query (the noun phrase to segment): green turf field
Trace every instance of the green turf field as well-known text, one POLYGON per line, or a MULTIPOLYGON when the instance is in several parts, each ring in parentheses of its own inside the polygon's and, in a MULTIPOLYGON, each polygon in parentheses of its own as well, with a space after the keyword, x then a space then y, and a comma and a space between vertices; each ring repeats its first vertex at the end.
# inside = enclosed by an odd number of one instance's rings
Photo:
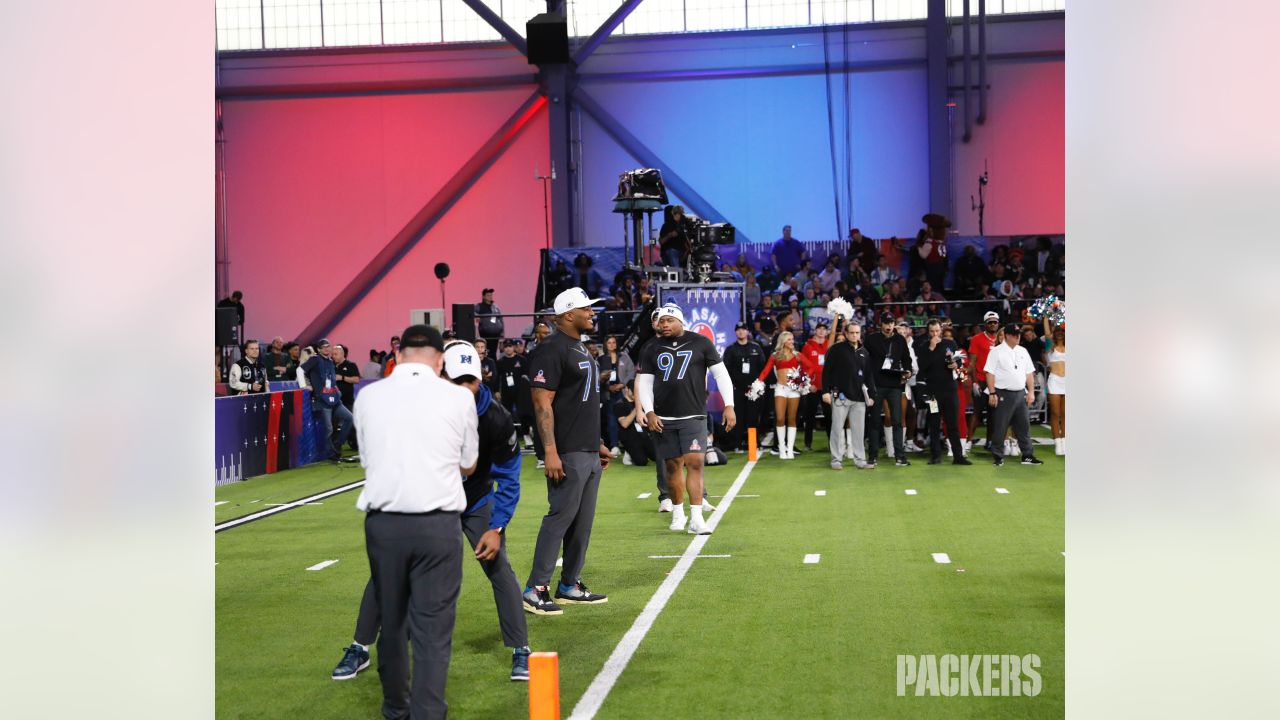
MULTIPOLYGON (((1044 467, 1024 467, 1015 458, 997 471, 984 451, 973 452, 974 467, 927 466, 925 455, 913 455, 911 468, 896 468, 883 457, 875 471, 830 471, 825 450, 784 462, 767 455, 757 464, 701 553, 732 556, 697 559, 603 704, 597 718, 925 718, 1060 717, 1064 711, 1064 466, 1049 446, 1037 447, 1044 467), (897 655, 1038 654, 1043 687, 1037 697, 897 697, 897 655), (930 554, 948 553, 951 564, 937 564, 930 554), (803 564, 805 554, 821 554, 817 564, 803 564)), ((368 569, 356 490, 217 534, 216 709, 220 718, 377 718, 382 697, 375 664, 354 680, 334 682, 328 676, 349 642, 368 569), (335 558, 339 562, 316 572, 305 568, 335 558)), ((562 617, 528 616, 532 648, 560 654, 562 713, 566 718, 676 561, 648 556, 682 554, 694 536, 669 532, 653 498, 637 499, 639 493, 654 492, 653 467, 626 467, 616 462, 605 472, 584 581, 611 598, 602 606, 567 606, 562 617)), ((448 690, 451 718, 527 718, 526 687, 507 680, 511 657, 501 642, 491 592, 479 565, 466 559, 448 690)), ((318 464, 217 489, 215 513, 219 522, 361 479, 361 468, 318 464)), ((509 532, 509 554, 523 583, 545 502, 545 483, 529 455, 523 473, 523 495, 509 532)), ((725 494, 744 466, 745 455, 731 455, 729 466, 707 470, 711 495, 725 494)))

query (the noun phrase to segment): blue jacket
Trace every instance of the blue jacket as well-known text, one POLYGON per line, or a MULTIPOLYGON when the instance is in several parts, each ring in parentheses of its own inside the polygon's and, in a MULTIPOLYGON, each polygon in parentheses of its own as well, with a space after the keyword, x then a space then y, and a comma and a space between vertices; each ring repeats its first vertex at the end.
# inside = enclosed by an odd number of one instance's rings
POLYGON ((491 515, 490 529, 504 527, 509 524, 519 500, 520 492, 519 478, 521 459, 518 437, 511 416, 501 404, 494 401, 492 393, 487 386, 481 385, 476 397, 479 443, 479 458, 476 471, 464 480, 468 507, 464 514, 473 514, 492 502, 494 506, 491 515))

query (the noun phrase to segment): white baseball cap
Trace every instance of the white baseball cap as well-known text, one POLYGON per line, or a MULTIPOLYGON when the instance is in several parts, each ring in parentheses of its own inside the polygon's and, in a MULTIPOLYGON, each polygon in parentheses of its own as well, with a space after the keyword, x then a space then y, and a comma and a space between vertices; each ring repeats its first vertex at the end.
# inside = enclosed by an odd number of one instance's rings
POLYGON ((468 376, 482 378, 482 373, 479 356, 476 349, 470 342, 459 341, 450 344, 444 351, 444 369, 447 376, 451 379, 456 379, 468 376))
POLYGON ((659 320, 663 317, 669 316, 676 318, 683 326, 685 323, 685 319, 682 311, 680 307, 674 304, 666 304, 657 310, 656 319, 659 320))
POLYGON ((993 311, 989 311, 984 314, 983 319, 984 323, 992 320, 999 321, 999 314, 993 311))
POLYGON ((604 298, 594 299, 589 299, 583 289, 576 287, 564 291, 557 295, 554 301, 553 306, 555 315, 560 315, 575 309, 587 307, 599 302, 603 302, 604 298))

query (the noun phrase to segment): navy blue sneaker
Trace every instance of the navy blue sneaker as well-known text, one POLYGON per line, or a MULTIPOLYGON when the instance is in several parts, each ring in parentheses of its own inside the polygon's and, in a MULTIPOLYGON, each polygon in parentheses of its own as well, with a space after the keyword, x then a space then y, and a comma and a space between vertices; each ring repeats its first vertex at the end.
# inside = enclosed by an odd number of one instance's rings
POLYGON ((523 607, 526 612, 541 615, 560 615, 564 612, 557 604, 551 601, 548 586, 539 586, 532 588, 527 588, 523 595, 523 607))
POLYGON ((574 585, 568 586, 560 583, 555 598, 568 603, 589 604, 598 604, 607 602, 607 596, 590 592, 586 586, 579 580, 574 585))
POLYGON ((354 643, 346 648, 342 659, 332 672, 332 680, 344 680, 356 677, 359 672, 369 667, 370 663, 370 653, 354 643))
POLYGON ((511 681, 520 681, 525 682, 529 681, 529 656, 531 651, 529 647, 525 646, 514 650, 512 658, 512 667, 510 677, 511 681))

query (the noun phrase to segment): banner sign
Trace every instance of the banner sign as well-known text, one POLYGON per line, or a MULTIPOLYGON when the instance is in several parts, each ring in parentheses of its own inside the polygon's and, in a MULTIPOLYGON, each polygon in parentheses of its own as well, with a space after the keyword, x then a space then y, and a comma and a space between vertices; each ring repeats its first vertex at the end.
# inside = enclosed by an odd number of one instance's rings
MULTIPOLYGON (((681 308, 685 317, 687 332, 696 332, 711 340, 715 345, 718 353, 722 354, 727 346, 736 341, 735 325, 745 318, 745 301, 742 283, 686 284, 660 284, 658 288, 659 305, 672 301, 681 308)), ((724 405, 722 397, 713 379, 708 374, 708 410, 714 415, 721 413, 724 405)))

